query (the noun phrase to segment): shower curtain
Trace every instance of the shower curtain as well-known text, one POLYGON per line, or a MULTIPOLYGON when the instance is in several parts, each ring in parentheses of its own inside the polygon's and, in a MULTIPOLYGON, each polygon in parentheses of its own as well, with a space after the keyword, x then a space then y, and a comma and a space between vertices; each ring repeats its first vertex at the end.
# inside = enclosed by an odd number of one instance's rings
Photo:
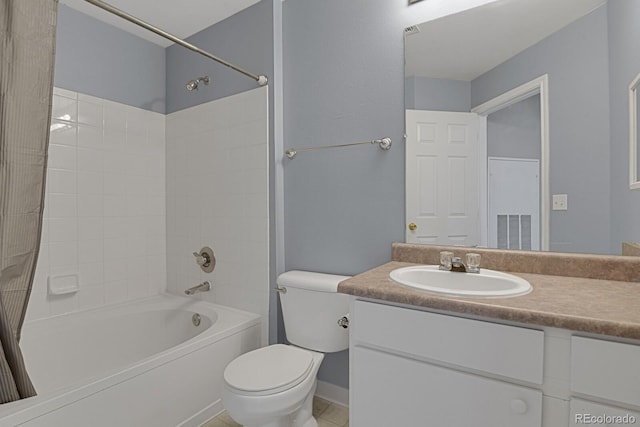
POLYGON ((40 242, 50 118, 53 80, 55 34, 58 0, 0 0, 0 404, 35 395, 35 390, 27 374, 18 343, 33 280, 40 242))

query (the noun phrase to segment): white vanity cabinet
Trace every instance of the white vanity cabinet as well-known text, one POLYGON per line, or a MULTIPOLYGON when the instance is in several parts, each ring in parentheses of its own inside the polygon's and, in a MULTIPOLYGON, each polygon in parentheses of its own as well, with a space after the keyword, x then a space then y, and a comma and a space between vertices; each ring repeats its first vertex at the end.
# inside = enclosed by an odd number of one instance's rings
POLYGON ((570 419, 569 426, 574 427, 586 425, 595 425, 611 427, 616 426, 631 425, 631 426, 640 424, 640 412, 610 405, 602 404, 576 398, 572 398, 570 405, 570 419))
POLYGON ((350 365, 350 426, 355 427, 420 426, 427 427, 576 427, 582 425, 640 425, 640 345, 635 341, 624 343, 580 336, 569 330, 545 327, 541 330, 471 319, 356 299, 351 306, 350 365))
POLYGON ((355 301, 352 308, 351 343, 350 425, 356 427, 418 426, 432 427, 540 427, 542 423, 542 392, 534 387, 542 383, 543 373, 542 367, 544 340, 543 331, 514 327, 362 301, 355 301))
POLYGON ((583 337, 573 336, 571 340, 571 380, 570 385, 572 396, 570 407, 570 426, 589 424, 596 424, 609 426, 620 425, 640 425, 640 346, 632 344, 615 342, 583 337))

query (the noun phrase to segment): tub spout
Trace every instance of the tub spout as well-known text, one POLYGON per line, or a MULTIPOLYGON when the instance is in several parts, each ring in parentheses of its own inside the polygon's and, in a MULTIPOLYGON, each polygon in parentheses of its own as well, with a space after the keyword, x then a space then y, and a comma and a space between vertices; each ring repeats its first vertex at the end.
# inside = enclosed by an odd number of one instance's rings
POLYGON ((186 295, 194 295, 195 293, 209 291, 211 290, 211 285, 209 281, 205 281, 205 282, 190 288, 184 291, 186 295))

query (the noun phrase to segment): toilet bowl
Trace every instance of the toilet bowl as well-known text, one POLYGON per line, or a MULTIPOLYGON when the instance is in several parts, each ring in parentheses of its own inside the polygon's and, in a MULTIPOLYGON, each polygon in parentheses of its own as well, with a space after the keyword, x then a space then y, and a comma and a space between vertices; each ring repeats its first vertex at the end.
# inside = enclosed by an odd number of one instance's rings
POLYGON ((317 382, 316 376, 324 355, 319 353, 286 345, 276 344, 244 354, 229 364, 224 375, 225 384, 223 392, 223 401, 229 415, 239 423, 246 427, 316 427, 317 423, 312 415, 312 404, 317 382))
POLYGON ((348 331, 336 322, 348 313, 350 296, 337 293, 337 284, 349 277, 302 271, 292 271, 281 274, 278 278, 286 335, 291 345, 275 344, 246 353, 229 363, 224 372, 223 404, 231 417, 245 427, 317 427, 317 422, 312 414, 312 405, 317 382, 316 376, 326 352, 342 351, 348 348, 348 331))

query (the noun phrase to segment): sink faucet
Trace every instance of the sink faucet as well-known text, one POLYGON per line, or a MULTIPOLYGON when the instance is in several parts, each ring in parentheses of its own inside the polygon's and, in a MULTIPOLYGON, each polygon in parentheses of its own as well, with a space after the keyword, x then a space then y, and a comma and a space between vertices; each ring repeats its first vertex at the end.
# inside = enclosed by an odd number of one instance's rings
POLYGON ((450 271, 455 272, 462 272, 466 273, 467 271, 466 267, 465 266, 460 257, 453 257, 452 260, 452 265, 450 271))
POLYGON ((184 291, 186 295, 194 295, 195 293, 209 291, 211 290, 211 285, 209 281, 206 281, 198 285, 192 287, 184 291))

